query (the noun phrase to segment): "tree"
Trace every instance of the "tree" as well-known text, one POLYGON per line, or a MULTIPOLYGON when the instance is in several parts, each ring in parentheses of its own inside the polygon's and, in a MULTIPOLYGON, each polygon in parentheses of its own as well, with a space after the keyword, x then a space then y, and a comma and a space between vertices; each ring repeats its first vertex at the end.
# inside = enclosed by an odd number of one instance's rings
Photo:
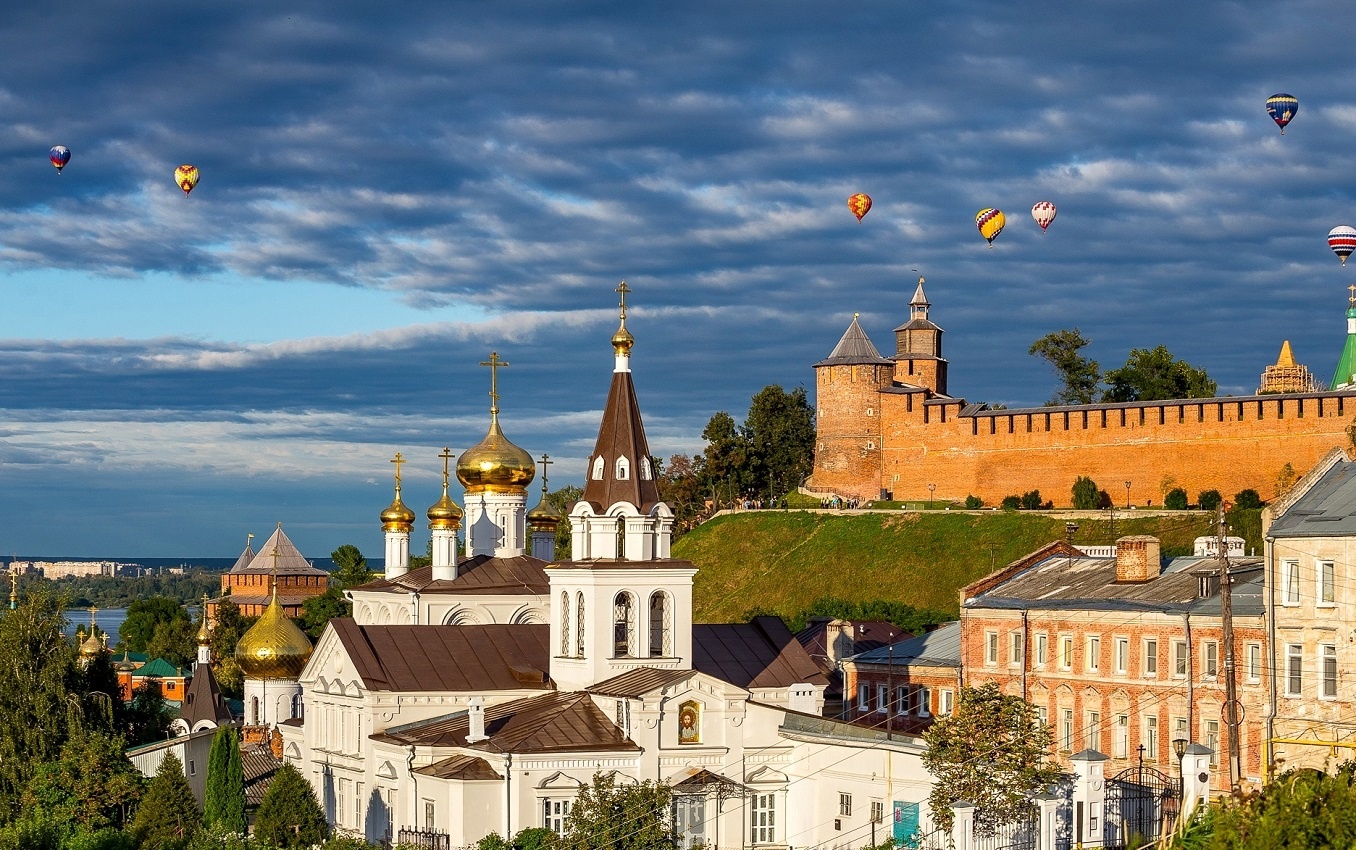
POLYGON ((285 762, 275 772, 256 814, 254 830, 255 837, 266 844, 278 848, 309 847, 321 843, 326 837, 326 823, 324 814, 311 786, 294 766, 285 762))
POLYGON ((140 797, 145 780, 124 754, 125 743, 122 736, 80 729, 65 743, 58 760, 38 766, 23 795, 25 810, 40 813, 44 819, 66 830, 90 833, 109 828, 122 828, 140 797))
POLYGON ((1308 770, 1296 770, 1285 773, 1257 793, 1213 803, 1195 818, 1172 848, 1187 848, 1245 850, 1272 850, 1276 848, 1331 848, 1356 846, 1356 765, 1348 760, 1331 773, 1308 770))
POLYGON ((1218 490, 1211 489, 1202 492, 1198 495, 1197 504, 1202 510, 1213 511, 1217 510, 1222 500, 1221 495, 1218 490))
POLYGON ((1217 383, 1210 379, 1205 370, 1176 359, 1164 346, 1160 345, 1153 349, 1132 349, 1124 366, 1106 373, 1104 377, 1108 387, 1102 398, 1107 402, 1124 402, 1215 397, 1217 390, 1217 383))
POLYGON ((1075 480, 1072 490, 1072 505, 1075 510, 1095 510, 1101 507, 1101 492, 1096 483, 1090 477, 1080 476, 1075 480))
POLYGON ((1056 393, 1048 403, 1052 405, 1087 404, 1093 403, 1101 374, 1098 362, 1079 354, 1091 342, 1076 328, 1050 333, 1033 343, 1028 353, 1045 359, 1055 371, 1060 383, 1056 393))
MULTIPOLYGON (((547 502, 563 516, 567 517, 575 504, 584 496, 582 488, 572 485, 568 485, 547 494, 547 502)), ((571 527, 568 520, 560 523, 557 528, 555 546, 555 560, 559 561, 568 560, 572 557, 572 540, 571 527)))
POLYGON ((983 508, 983 500, 979 497, 972 494, 967 496, 964 503, 967 510, 977 510, 983 508))
POLYGON ((888 622, 909 633, 919 634, 931 627, 953 620, 954 616, 941 612, 917 608, 896 600, 878 599, 863 601, 853 601, 832 597, 820 597, 803 610, 785 619, 792 632, 799 632, 813 617, 828 617, 836 619, 883 622, 888 622))
POLYGON ((700 475, 701 471, 691 457, 685 454, 675 454, 663 465, 655 464, 656 468, 661 470, 657 478, 660 497, 674 512, 674 536, 675 540, 694 526, 705 510, 705 501, 710 492, 704 492, 700 475))
POLYGON ((1042 508, 1044 503, 1039 490, 1028 491, 1022 495, 1020 501, 1022 509, 1029 510, 1038 510, 1042 508))
POLYGON ((366 558, 357 547, 351 544, 343 544, 331 553, 331 559, 336 569, 331 575, 332 583, 342 590, 368 583, 376 575, 368 568, 366 558))
POLYGON ((1263 504, 1258 493, 1255 489, 1248 488, 1237 493, 1234 498, 1233 508, 1238 509, 1257 509, 1261 508, 1263 504))
POLYGON ((298 621, 300 626, 312 641, 317 640, 330 620, 337 617, 345 617, 351 615, 351 605, 338 587, 331 586, 322 594, 308 598, 303 601, 301 616, 298 621))
POLYGON ((136 689, 128 707, 128 738, 132 744, 142 744, 165 739, 172 718, 170 709, 161 689, 160 679, 148 675, 136 689))
POLYGON ((651 780, 632 785, 618 785, 614 773, 604 774, 600 772, 594 775, 592 784, 581 790, 566 819, 564 835, 552 844, 558 850, 671 850, 677 845, 672 832, 670 815, 671 789, 667 785, 651 780))
POLYGON ((1014 495, 1007 495, 1002 500, 1000 506, 1002 511, 1016 511, 1020 509, 1022 505, 1021 497, 1014 495))
POLYGON ((1168 492, 1164 499, 1164 504, 1167 509, 1174 510, 1184 510, 1188 508, 1188 499, 1187 492, 1182 487, 1175 487, 1168 492))
POLYGON ((119 629, 119 634, 130 650, 137 652, 145 652, 151 643, 160 624, 177 620, 181 620, 191 625, 191 619, 185 609, 175 600, 160 595, 136 600, 127 607, 127 616, 119 629))
POLYGON ((234 726, 220 726, 214 735, 209 757, 206 780, 203 820, 204 826, 215 831, 225 833, 244 833, 246 829, 243 766, 239 740, 234 726))
POLYGON ((755 488, 770 498, 775 498, 798 486, 803 478, 812 471, 815 441, 814 413, 803 386, 787 393, 780 385, 768 385, 754 395, 742 431, 755 465, 751 471, 755 478, 755 488))
POLYGON ((1288 491, 1298 478, 1298 474, 1291 463, 1287 461, 1276 474, 1274 491, 1278 496, 1288 491))
POLYGON ((990 834, 997 826, 1023 818, 1031 803, 1031 797, 1057 782, 1061 774, 1058 765, 1048 760, 1047 752, 1052 740, 1049 727, 1040 721, 1034 706, 1017 696, 1003 694, 996 683, 990 682, 976 688, 961 688, 953 714, 938 719, 922 734, 928 746, 921 759, 934 779, 929 804, 934 823, 948 829, 952 822, 952 804, 963 799, 975 805, 975 829, 981 834, 990 834))
POLYGON ((182 764, 174 752, 167 752, 136 811, 130 831, 143 848, 174 850, 185 848, 201 825, 201 816, 191 789, 184 775, 182 764))
POLYGON ((152 637, 145 649, 147 656, 163 658, 173 664, 182 667, 191 664, 196 656, 198 627, 188 618, 176 618, 157 623, 152 637))
POLYGON ((217 662, 232 657, 239 638, 258 618, 247 618, 242 615, 238 606, 227 597, 218 601, 215 607, 213 627, 210 633, 210 646, 213 659, 217 662))
POLYGON ((753 478, 748 446, 739 431, 732 416, 724 411, 719 411, 711 417, 702 433, 702 438, 706 443, 706 450, 699 457, 703 488, 712 492, 714 502, 718 504, 728 503, 742 496, 752 484, 753 478))

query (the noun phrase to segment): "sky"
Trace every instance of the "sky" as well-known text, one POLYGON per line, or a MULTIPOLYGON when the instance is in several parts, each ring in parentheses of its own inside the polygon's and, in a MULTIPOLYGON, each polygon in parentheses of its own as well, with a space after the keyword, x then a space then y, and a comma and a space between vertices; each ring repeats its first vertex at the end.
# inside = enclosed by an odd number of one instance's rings
POLYGON ((320 557, 344 542, 381 556, 379 513, 390 501, 393 453, 406 455, 405 501, 419 514, 439 496, 442 446, 460 453, 486 433, 491 350, 512 364, 500 373, 503 430, 517 445, 552 456, 551 487, 581 482, 609 384, 618 281, 628 281, 635 380, 654 454, 699 453, 703 425, 719 409, 742 419, 752 395, 767 384, 814 389, 812 364, 831 350, 854 314, 886 355, 920 273, 944 339, 952 395, 1011 407, 1040 405, 1055 392, 1054 374, 1027 350, 1043 334, 1076 326, 1093 342, 1085 352, 1110 370, 1134 349, 1162 345, 1218 380, 1221 394, 1249 394, 1283 342, 1326 383, 1342 348, 1349 274, 1325 244, 1332 226, 1356 223, 1349 145, 1356 129, 1356 77, 1342 3, 1332 2, 796 2, 327 2, 191 4, 138 0, 56 9, 29 3, 0 14, 0 551, 30 556, 231 556, 280 521, 305 554, 320 557), (1300 98, 1298 115, 1282 136, 1263 106, 1278 91, 1300 98), (990 250, 973 226, 976 210, 1003 208, 1009 224, 990 250), (172 181, 179 163, 198 165, 202 180, 189 198, 172 181), (1044 235, 1028 212, 1041 199, 1056 203, 1059 216, 1044 235), (868 192, 875 206, 860 224, 845 207, 850 193, 868 192), (74 154, 61 175, 46 160, 54 143, 74 154))

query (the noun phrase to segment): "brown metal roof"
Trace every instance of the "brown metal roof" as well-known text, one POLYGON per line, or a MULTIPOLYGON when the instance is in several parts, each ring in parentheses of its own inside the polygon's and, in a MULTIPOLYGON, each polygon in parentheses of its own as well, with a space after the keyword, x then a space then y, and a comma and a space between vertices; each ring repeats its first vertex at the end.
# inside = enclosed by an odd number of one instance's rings
POLYGON ((654 474, 642 476, 641 463, 651 458, 630 372, 614 372, 594 452, 589 456, 586 468, 587 477, 583 497, 599 514, 618 502, 631 503, 642 513, 647 513, 660 499, 654 474), (621 457, 628 459, 629 471, 625 479, 616 478, 617 460, 621 457), (591 472, 596 457, 604 458, 602 478, 595 478, 591 472))
POLYGON ((467 755, 457 755, 414 770, 414 773, 445 779, 454 779, 467 781, 482 780, 502 780, 502 776, 495 771, 488 762, 481 758, 467 755))
POLYGON ((330 621, 364 684, 370 690, 399 691, 444 691, 477 693, 528 688, 552 689, 549 679, 549 626, 544 624, 440 625, 359 626, 349 617, 330 621))
POLYGON ((591 693, 607 696, 637 698, 673 683, 693 676, 693 670, 669 670, 647 667, 639 667, 625 672, 607 680, 595 684, 585 689, 591 693))
POLYGON ((395 579, 380 579, 361 586, 363 591, 386 591, 404 594, 414 591, 424 594, 493 594, 500 595, 523 594, 540 595, 549 591, 549 583, 544 569, 546 562, 530 556, 502 557, 482 555, 459 562, 457 579, 450 581, 433 579, 431 566, 416 568, 395 579))
MULTIPOLYGON (((890 623, 881 621, 845 620, 852 626, 847 632, 853 646, 843 655, 853 655, 911 638, 911 634, 890 623)), ((828 649, 826 637, 828 625, 835 620, 828 618, 815 618, 794 636, 825 672, 835 667, 828 659, 828 649)))
POLYGON ((513 753, 600 751, 640 751, 640 747, 630 740, 596 707, 587 692, 551 693, 485 708, 485 740, 471 743, 466 740, 469 729, 469 714, 465 712, 396 727, 370 736, 375 740, 407 746, 463 747, 513 753))
POLYGON ((746 624, 697 624, 693 626, 694 669, 743 688, 777 688, 799 683, 827 684, 827 678, 779 617, 761 616, 746 624))
POLYGON ((219 689, 210 665, 200 663, 195 665, 193 674, 187 686, 180 710, 180 718, 186 722, 190 730, 199 722, 206 720, 220 726, 230 723, 232 719, 229 709, 219 689))

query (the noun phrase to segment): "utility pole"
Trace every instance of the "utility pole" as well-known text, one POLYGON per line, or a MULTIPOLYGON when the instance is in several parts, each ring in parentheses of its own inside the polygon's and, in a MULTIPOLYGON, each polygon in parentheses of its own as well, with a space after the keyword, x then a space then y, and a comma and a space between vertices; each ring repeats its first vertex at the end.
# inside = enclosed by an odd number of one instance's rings
POLYGON ((1224 653, 1225 697, 1224 719, 1227 727, 1227 745, 1229 761, 1230 793, 1238 794, 1241 774, 1238 707, 1233 630, 1231 580, 1226 542, 1225 503, 1219 506, 1217 542, 1218 550, 1221 603, 1222 640, 1224 653))

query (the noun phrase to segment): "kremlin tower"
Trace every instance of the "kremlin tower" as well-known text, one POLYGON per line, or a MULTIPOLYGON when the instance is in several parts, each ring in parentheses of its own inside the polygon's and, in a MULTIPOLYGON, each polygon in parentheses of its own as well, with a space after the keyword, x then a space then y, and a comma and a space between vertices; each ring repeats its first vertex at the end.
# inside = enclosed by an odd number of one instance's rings
MULTIPOLYGON (((298 679, 314 648, 305 634, 288 616, 279 600, 275 576, 270 602, 257 622, 240 637, 235 650, 235 658, 244 675, 245 723, 250 726, 275 726, 285 720, 302 716, 301 688, 298 679)), ((276 548, 272 556, 277 557, 276 548)))

